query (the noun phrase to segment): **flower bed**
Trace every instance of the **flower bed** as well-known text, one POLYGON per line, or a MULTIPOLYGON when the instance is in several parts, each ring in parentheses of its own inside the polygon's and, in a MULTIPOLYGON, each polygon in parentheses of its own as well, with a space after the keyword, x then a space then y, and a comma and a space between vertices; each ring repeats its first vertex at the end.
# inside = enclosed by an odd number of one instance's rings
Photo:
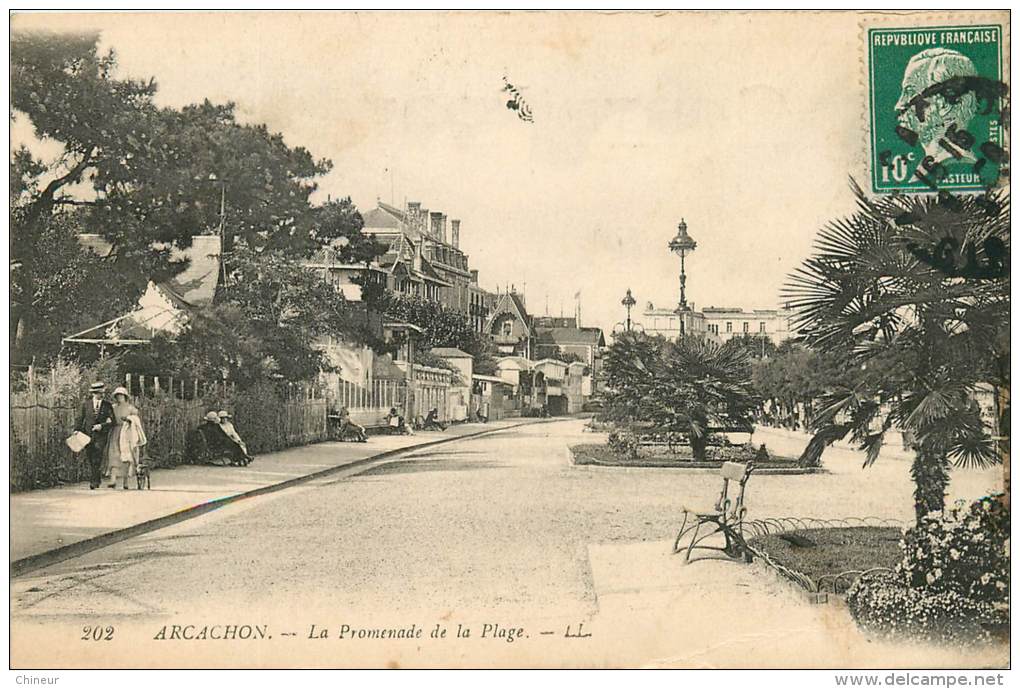
POLYGON ((757 456, 757 450, 748 453, 744 446, 712 447, 708 449, 709 459, 705 461, 694 461, 689 448, 680 447, 680 452, 671 453, 665 448, 655 448, 654 451, 643 450, 641 455, 635 457, 616 452, 606 444, 593 443, 570 446, 574 464, 581 465, 614 466, 619 467, 678 468, 718 468, 726 461, 743 462, 754 461, 755 471, 774 469, 806 471, 794 459, 769 455, 767 459, 757 456))
POLYGON ((851 614, 861 627, 879 636, 949 643, 983 643, 1009 637, 1009 510, 999 496, 988 496, 966 507, 959 503, 944 515, 932 514, 906 533, 900 544, 902 558, 893 573, 859 579, 847 593, 847 601, 851 614))

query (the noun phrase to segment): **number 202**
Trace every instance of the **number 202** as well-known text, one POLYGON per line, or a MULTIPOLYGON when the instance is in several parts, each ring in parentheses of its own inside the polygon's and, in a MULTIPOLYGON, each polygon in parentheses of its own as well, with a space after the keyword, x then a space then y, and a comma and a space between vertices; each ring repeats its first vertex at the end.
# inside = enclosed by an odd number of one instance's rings
POLYGON ((113 639, 114 627, 110 626, 103 627, 99 626, 83 626, 81 640, 104 641, 109 641, 113 639))

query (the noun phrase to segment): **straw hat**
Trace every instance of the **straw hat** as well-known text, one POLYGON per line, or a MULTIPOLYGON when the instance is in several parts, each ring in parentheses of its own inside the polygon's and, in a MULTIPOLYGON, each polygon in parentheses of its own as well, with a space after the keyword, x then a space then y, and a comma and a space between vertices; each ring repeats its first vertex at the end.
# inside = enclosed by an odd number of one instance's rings
POLYGON ((123 395, 126 397, 130 397, 129 391, 125 387, 121 386, 116 388, 113 392, 113 396, 115 397, 118 395, 123 395))
POLYGON ((218 416, 220 419, 227 418, 232 418, 230 413, 226 410, 222 410, 218 412, 218 416))
POLYGON ((210 411, 205 415, 204 420, 212 422, 219 422, 219 417, 216 411, 210 411))
POLYGON ((105 384, 102 382, 95 382, 90 385, 90 392, 101 392, 105 391, 105 384))

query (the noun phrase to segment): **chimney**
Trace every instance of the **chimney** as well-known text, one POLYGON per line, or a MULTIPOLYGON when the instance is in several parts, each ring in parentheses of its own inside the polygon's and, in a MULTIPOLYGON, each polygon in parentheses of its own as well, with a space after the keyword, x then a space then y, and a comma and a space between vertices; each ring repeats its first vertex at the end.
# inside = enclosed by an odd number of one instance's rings
POLYGON ((414 243, 413 269, 419 272, 422 270, 423 248, 425 240, 421 239, 414 243))
POLYGON ((421 203, 416 201, 408 201, 407 204, 405 220, 403 224, 405 230, 409 230, 413 236, 415 230, 419 229, 420 225, 421 207, 421 203))
POLYGON ((439 238, 440 234, 440 229, 442 218, 442 212, 430 212, 430 222, 429 233, 434 237, 439 238))
POLYGON ((458 219, 454 219, 450 221, 451 223, 451 243, 454 248, 459 248, 460 220, 458 219))
POLYGON ((447 243, 448 239, 447 234, 447 217, 446 213, 441 215, 440 227, 438 237, 443 243, 447 243))

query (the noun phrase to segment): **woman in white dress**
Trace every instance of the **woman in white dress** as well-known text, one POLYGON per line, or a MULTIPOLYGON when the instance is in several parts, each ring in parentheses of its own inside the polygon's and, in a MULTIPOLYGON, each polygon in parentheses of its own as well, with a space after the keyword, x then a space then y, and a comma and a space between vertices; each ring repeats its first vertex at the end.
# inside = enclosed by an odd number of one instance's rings
POLYGON ((118 387, 113 394, 115 402, 113 406, 115 424, 109 436, 106 451, 106 468, 105 472, 110 488, 116 488, 118 478, 122 478, 122 487, 127 491, 129 478, 135 476, 142 449, 147 442, 138 409, 130 401, 130 395, 126 388, 118 387))

